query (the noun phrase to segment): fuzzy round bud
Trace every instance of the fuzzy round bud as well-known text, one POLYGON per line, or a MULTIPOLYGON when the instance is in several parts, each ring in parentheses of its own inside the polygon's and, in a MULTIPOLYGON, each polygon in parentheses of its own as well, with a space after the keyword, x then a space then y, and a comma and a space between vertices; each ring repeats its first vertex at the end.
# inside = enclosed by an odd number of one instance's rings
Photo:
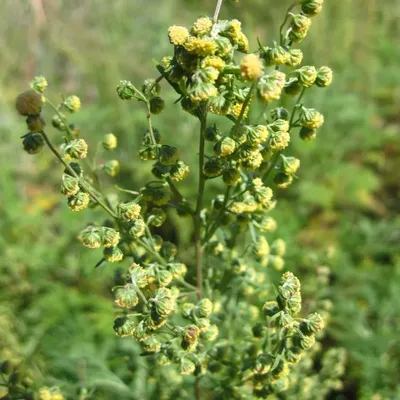
POLYGON ((278 271, 281 271, 284 267, 285 263, 283 258, 277 255, 270 255, 268 259, 268 265, 272 267, 274 269, 278 271))
POLYGON ((152 97, 150 100, 150 112, 153 114, 159 114, 164 110, 165 106, 165 102, 161 97, 157 96, 156 97, 152 97))
POLYGON ((313 313, 308 316, 308 318, 301 322, 299 328, 304 335, 309 336, 316 333, 320 331, 324 328, 324 323, 323 319, 320 314, 316 313, 313 313))
POLYGON ((288 121, 290 116, 289 112, 286 108, 280 107, 278 107, 271 110, 270 115, 273 121, 280 120, 284 120, 288 121))
POLYGON ((129 309, 134 307, 138 304, 139 300, 138 296, 135 289, 134 285, 130 284, 127 284, 122 287, 118 287, 114 290, 114 294, 115 298, 114 303, 119 307, 129 309))
POLYGON ((190 36, 184 44, 185 49, 190 53, 198 56, 203 57, 214 55, 217 49, 216 43, 212 40, 208 38, 201 38, 190 36))
POLYGON ((315 341, 315 337, 314 335, 310 335, 306 336, 301 333, 296 333, 298 334, 293 335, 293 344, 298 347, 304 350, 308 350, 309 349, 314 345, 315 341))
POLYGON ((128 272, 127 279, 135 283, 139 288, 143 288, 147 286, 148 284, 147 274, 145 269, 139 265, 134 263, 130 267, 128 272))
POLYGON ((153 208, 149 217, 150 224, 156 227, 160 227, 165 221, 166 219, 166 215, 164 211, 162 209, 158 208, 153 208))
POLYGON ((188 166, 182 161, 178 161, 171 167, 170 172, 170 176, 173 181, 180 181, 184 180, 187 176, 189 172, 189 166, 188 166))
POLYGON ((288 60, 286 63, 286 65, 293 67, 295 67, 301 64, 303 60, 303 52, 299 49, 290 49, 288 53, 289 55, 288 60))
POLYGON ((262 100, 269 103, 274 100, 278 100, 281 96, 282 90, 285 84, 285 74, 279 71, 275 70, 268 75, 265 75, 261 77, 257 85, 258 93, 262 100))
POLYGON ((130 202, 126 203, 122 203, 117 206, 117 212, 119 217, 125 221, 131 221, 139 218, 140 216, 141 209, 140 205, 135 202, 130 202))
POLYGON ((205 136, 205 140, 212 142, 214 142, 219 139, 220 134, 219 130, 216 125, 208 127, 207 126, 205 133, 204 138, 205 136))
POLYGON ((72 95, 73 96, 68 96, 63 103, 68 110, 72 113, 77 112, 80 110, 81 106, 81 102, 78 96, 72 95))
POLYGON ((276 46, 272 47, 264 48, 262 53, 264 59, 268 66, 269 65, 283 65, 289 62, 290 56, 289 52, 285 50, 282 46, 274 45, 276 46))
POLYGON ((282 155, 281 154, 282 160, 282 164, 281 168, 282 172, 288 175, 294 175, 297 171, 300 166, 300 160, 294 157, 286 157, 282 155))
POLYGON ((123 100, 129 100, 135 97, 136 93, 136 89, 133 84, 129 81, 125 80, 121 80, 119 84, 116 89, 117 95, 123 100))
POLYGON ((261 218, 261 219, 258 223, 258 225, 259 229, 263 232, 273 232, 276 230, 277 226, 277 222, 273 218, 268 216, 265 216, 261 218))
POLYGON ((190 375, 195 372, 196 366, 193 362, 186 358, 182 358, 180 362, 180 365, 179 370, 182 375, 190 375))
POLYGON ((301 6, 303 13, 310 16, 314 16, 321 12, 323 5, 324 0, 304 0, 301 2, 301 6))
POLYGON ((204 165, 203 170, 204 175, 208 178, 214 178, 218 176, 222 173, 223 169, 223 165, 221 161, 217 158, 213 157, 206 161, 204 165))
POLYGON ((160 251, 160 253, 164 258, 168 260, 172 259, 176 256, 178 251, 177 247, 174 243, 167 241, 165 242, 164 242, 160 251))
POLYGON ((68 156, 73 159, 82 159, 86 158, 88 149, 88 145, 84 139, 73 139, 73 140, 66 144, 62 146, 62 151, 64 155, 64 156, 68 156))
POLYGON ((228 137, 222 137, 214 146, 214 151, 217 155, 221 157, 225 157, 232 154, 235 150, 236 146, 236 143, 232 138, 228 137))
POLYGON ((120 233, 114 229, 109 227, 103 227, 101 232, 102 238, 102 243, 104 247, 113 247, 117 245, 119 243, 120 239, 120 233))
POLYGON ((275 301, 268 301, 263 305, 262 310, 266 316, 271 317, 278 313, 280 310, 280 309, 277 302, 275 301))
POLYGON ((79 190, 79 183, 78 179, 67 174, 63 174, 62 176, 61 187, 60 189, 62 194, 66 196, 72 196, 76 194, 79 190))
POLYGON ((282 275, 279 285, 279 292, 285 299, 296 292, 300 291, 301 285, 299 279, 291 272, 287 272, 282 275))
POLYGON ((215 325, 210 325, 207 331, 203 332, 202 335, 207 342, 211 342, 215 341, 218 335, 219 331, 218 326, 214 324, 215 325))
POLYGON ((179 152, 177 148, 166 145, 162 145, 160 149, 160 157, 159 159, 162 164, 167 165, 172 165, 176 163, 179 159, 179 152))
POLYGON ((64 121, 65 121, 65 116, 61 113, 59 114, 57 114, 52 117, 52 126, 58 130, 62 132, 67 130, 67 126, 64 121))
POLYGON ((240 65, 241 73, 243 79, 249 81, 256 81, 262 74, 263 67, 260 59, 257 55, 253 54, 250 54, 245 56, 242 60, 240 65))
POLYGON ((150 352, 158 352, 161 348, 161 344, 160 342, 155 335, 150 335, 142 341, 142 345, 145 351, 150 352))
POLYGON ((316 129, 302 127, 299 133, 301 139, 305 141, 311 141, 315 139, 317 135, 317 133, 316 129))
POLYGON ((89 226, 82 231, 78 237, 84 246, 91 249, 95 249, 101 247, 102 243, 102 234, 100 229, 96 227, 90 226, 89 226))
POLYGON ((45 77, 41 76, 36 76, 30 83, 30 87, 37 92, 42 93, 45 91, 48 85, 48 83, 45 77))
POLYGON ((79 192, 72 196, 68 197, 67 203, 68 202, 69 207, 72 211, 77 212, 81 211, 86 208, 89 204, 90 199, 89 194, 85 192, 79 191, 79 192))
POLYGON ((240 170, 236 168, 232 167, 225 170, 224 170, 222 178, 223 178, 224 183, 231 186, 236 184, 237 183, 241 180, 241 177, 240 170))
POLYGON ((181 307, 182 316, 185 318, 191 318, 192 316, 192 314, 195 308, 195 305, 191 303, 184 303, 181 307))
POLYGON ((286 252, 286 245, 285 241, 279 238, 272 243, 271 248, 271 254, 279 256, 284 256, 286 252))
POLYGON ((123 337, 131 336, 134 332, 136 328, 137 325, 134 319, 130 317, 126 316, 127 317, 120 317, 115 319, 113 328, 115 332, 118 336, 123 337))
POLYGON ((134 238, 135 239, 137 239, 144 235, 146 227, 146 226, 145 222, 141 219, 137 219, 132 221, 129 231, 130 236, 134 238))
POLYGON ((209 67, 207 66, 212 67, 219 71, 219 72, 223 71, 223 70, 225 66, 225 61, 221 58, 217 56, 210 56, 203 59, 201 64, 202 68, 209 67))
POLYGON ((317 78, 317 71, 315 67, 313 66, 304 66, 299 69, 296 70, 296 74, 299 81, 305 88, 309 88, 313 85, 317 78))
POLYGON ((195 82, 188 90, 190 97, 190 99, 194 102, 198 102, 205 101, 218 95, 218 91, 216 87, 210 82, 195 82))
POLYGON ((164 318, 171 314, 175 307, 175 302, 171 294, 170 289, 164 288, 158 288, 155 292, 152 298, 149 299, 149 304, 151 308, 156 314, 159 318, 164 318))
POLYGON ((151 171, 154 176, 159 179, 164 179, 169 175, 171 167, 166 165, 161 164, 158 160, 157 162, 154 163, 151 171))
POLYGON ((45 143, 43 138, 41 134, 37 133, 28 133, 23 137, 23 141, 22 142, 24 150, 29 154, 35 154, 39 153, 41 149, 42 149, 45 143))
POLYGON ((169 271, 165 270, 159 270, 157 276, 157 280, 160 287, 165 287, 169 286, 172 281, 173 277, 173 276, 169 271))
POLYGON ((167 266, 168 271, 172 274, 173 278, 175 278, 180 279, 184 277, 187 271, 187 268, 185 264, 181 263, 169 263, 167 266))
POLYGON ((310 18, 303 14, 295 14, 297 15, 293 15, 292 19, 291 26, 292 31, 302 33, 307 33, 307 32, 310 27, 312 23, 311 19, 310 18))
POLYGON ((283 189, 287 188, 293 181, 293 177, 292 175, 288 175, 282 172, 280 172, 276 174, 274 178, 274 182, 277 187, 283 189))
POLYGON ((198 302, 196 306, 196 310, 197 314, 201 317, 209 317, 209 316, 212 312, 213 308, 213 304, 212 303, 209 299, 205 298, 198 302))
POLYGON ((107 150, 113 150, 117 147, 118 141, 116 136, 112 133, 107 133, 109 134, 104 135, 102 143, 104 149, 107 150))
POLYGON ((230 55, 233 49, 232 45, 229 39, 224 37, 216 37, 215 42, 217 47, 216 51, 216 55, 222 58, 224 58, 230 55))
POLYGON ((26 120, 27 125, 30 132, 33 133, 39 133, 43 131, 44 130, 45 122, 41 116, 39 115, 30 115, 26 120))
POLYGON ((111 177, 115 177, 119 172, 120 168, 120 165, 118 161, 116 160, 110 160, 103 165, 102 169, 104 172, 105 173, 111 177))
POLYGON ((182 45, 185 43, 189 36, 189 32, 186 27, 178 26, 174 26, 176 25, 169 27, 168 32, 169 39, 171 43, 172 44, 178 46, 178 45, 182 45))
POLYGON ((207 17, 201 17, 196 20, 194 24, 192 29, 192 33, 200 36, 208 34, 211 30, 213 23, 211 19, 207 17))
POLYGON ((269 145, 272 150, 280 151, 285 149, 289 145, 290 141, 290 135, 288 132, 282 131, 278 131, 272 133, 270 138, 269 145))
POLYGON ((303 107, 302 112, 300 116, 300 122, 301 126, 311 129, 316 129, 320 128, 323 125, 324 121, 324 117, 321 113, 314 109, 309 108, 309 109, 303 107))
POLYGON ((265 237, 263 236, 259 236, 254 244, 254 254, 258 257, 262 258, 268 256, 270 251, 270 247, 265 237))
POLYGON ((15 105, 17 110, 20 115, 25 116, 36 115, 40 114, 43 104, 43 100, 41 95, 33 90, 27 90, 19 95, 16 100, 16 104, 15 105))
POLYGON ((332 82, 333 78, 333 73, 332 69, 326 66, 321 66, 317 71, 317 77, 315 83, 318 87, 325 87, 329 86, 332 82))
POLYGON ((116 246, 115 247, 111 247, 105 248, 103 253, 104 259, 108 262, 118 262, 122 260, 124 256, 124 255, 120 248, 116 246))

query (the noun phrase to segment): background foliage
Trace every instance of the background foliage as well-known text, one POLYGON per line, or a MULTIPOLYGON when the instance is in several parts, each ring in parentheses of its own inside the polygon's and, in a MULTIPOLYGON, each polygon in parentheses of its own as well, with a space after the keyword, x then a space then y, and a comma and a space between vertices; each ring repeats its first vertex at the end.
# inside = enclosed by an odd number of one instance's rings
MULTIPOLYGON (((37 385, 57 385, 72 398, 84 386, 96 399, 158 397, 157 377, 150 377, 151 366, 138 356, 139 350, 133 343, 114 337, 112 330, 112 305, 110 289, 118 272, 111 268, 93 269, 99 255, 84 250, 75 240, 84 218, 93 219, 91 213, 71 214, 58 194, 59 166, 45 153, 33 158, 21 151, 19 137, 25 133, 14 109, 14 98, 34 75, 44 74, 50 83, 49 94, 74 93, 81 97, 84 107, 75 119, 92 147, 104 133, 113 132, 120 138, 118 157, 124 161, 118 185, 138 188, 149 173, 134 157, 145 125, 140 108, 117 100, 114 89, 121 78, 139 83, 150 74, 152 58, 161 59, 169 46, 166 31, 170 24, 188 24, 199 15, 212 12, 215 1, 166 0, 162 2, 116 0, 112 2, 84 0, 3 0, 0 21, 0 112, 1 156, 0 189, 0 358, 21 362, 37 385)), ((321 266, 328 265, 332 272, 328 287, 323 289, 334 303, 333 314, 324 346, 347 348, 348 360, 343 389, 328 396, 337 399, 400 399, 400 354, 398 298, 400 287, 400 221, 399 216, 400 172, 400 48, 399 3, 395 0, 326 0, 324 11, 315 21, 303 49, 310 64, 331 66, 335 72, 335 82, 327 91, 313 91, 313 103, 325 116, 326 122, 316 141, 300 146, 298 137, 293 140, 291 152, 302 160, 299 178, 287 191, 278 191, 279 205, 273 214, 279 224, 279 235, 288 242, 287 268, 299 275, 310 301, 321 295, 318 274, 321 266)), ((221 16, 238 16, 243 22, 243 29, 253 41, 259 36, 269 41, 275 37, 287 2, 252 0, 224 6, 221 16)), ((194 157, 187 162, 194 166, 196 153, 192 140, 195 133, 195 123, 172 105, 155 122, 172 145, 177 143, 194 157)), ((188 226, 170 226, 170 234, 184 247, 188 226)), ((185 194, 193 196, 196 182, 193 178, 185 194)), ((166 368, 163 379, 181 379, 166 368)))

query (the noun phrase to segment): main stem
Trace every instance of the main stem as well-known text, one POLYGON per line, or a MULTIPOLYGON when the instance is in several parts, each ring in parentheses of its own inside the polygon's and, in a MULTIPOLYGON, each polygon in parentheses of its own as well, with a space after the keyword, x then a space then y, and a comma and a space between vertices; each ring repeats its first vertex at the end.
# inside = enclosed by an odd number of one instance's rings
POLYGON ((205 106, 201 111, 200 118, 199 159, 198 167, 199 169, 199 180, 197 201, 194 218, 194 233, 195 245, 196 267, 197 294, 199 299, 201 299, 203 295, 203 250, 201 240, 201 211, 203 207, 203 202, 205 183, 205 177, 203 172, 205 149, 205 135, 207 120, 207 111, 205 106))
POLYGON ((224 0, 218 0, 214 15, 213 20, 214 23, 217 23, 219 14, 223 1, 224 0))

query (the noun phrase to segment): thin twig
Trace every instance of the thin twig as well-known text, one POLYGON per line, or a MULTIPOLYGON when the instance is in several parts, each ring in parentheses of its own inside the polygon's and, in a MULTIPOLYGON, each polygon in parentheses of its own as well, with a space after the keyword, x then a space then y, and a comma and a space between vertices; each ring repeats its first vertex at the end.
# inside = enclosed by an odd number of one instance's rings
POLYGON ((219 14, 220 12, 223 1, 224 0, 218 0, 214 15, 213 20, 214 23, 217 23, 219 14))

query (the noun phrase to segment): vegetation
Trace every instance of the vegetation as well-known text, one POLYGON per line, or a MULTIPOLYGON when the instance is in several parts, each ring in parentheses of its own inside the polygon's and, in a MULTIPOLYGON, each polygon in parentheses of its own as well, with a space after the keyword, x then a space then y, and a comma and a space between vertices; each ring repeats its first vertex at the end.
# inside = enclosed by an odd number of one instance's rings
MULTIPOLYGON (((23 45, 20 32, 8 27, 9 44, 0 48, 6 62, 1 83, 5 90, 2 132, 4 164, 1 179, 2 262, 1 327, 0 343, 3 375, 13 397, 35 393, 42 398, 193 398, 196 385, 198 398, 246 398, 274 393, 281 398, 357 398, 391 399, 400 396, 397 380, 399 369, 398 314, 394 305, 399 284, 398 160, 399 144, 396 114, 399 104, 397 67, 400 55, 392 42, 400 36, 395 23, 395 2, 386 5, 325 2, 323 13, 312 18, 312 27, 302 47, 307 65, 329 63, 335 71, 335 82, 329 89, 310 88, 298 102, 285 94, 265 111, 263 105, 246 91, 258 77, 256 59, 237 54, 231 72, 235 87, 226 117, 207 115, 208 136, 218 142, 205 147, 207 155, 215 157, 205 161, 207 179, 203 202, 210 212, 198 215, 196 204, 189 204, 199 193, 196 175, 198 148, 192 137, 199 138, 199 119, 205 118, 203 107, 195 104, 188 114, 182 110, 173 89, 177 89, 182 103, 197 102, 206 89, 188 81, 185 87, 172 88, 168 60, 156 65, 164 78, 160 83, 166 110, 146 120, 143 110, 158 111, 164 104, 153 81, 138 89, 127 81, 119 85, 118 95, 139 99, 139 103, 117 101, 114 90, 119 78, 139 82, 148 77, 149 56, 158 59, 171 52, 167 39, 168 20, 184 25, 199 12, 197 3, 172 16, 181 3, 171 1, 159 6, 165 13, 149 28, 149 41, 128 39, 139 35, 142 11, 126 1, 88 14, 85 3, 75 8, 62 2, 43 5, 44 20, 36 7, 36 33, 29 38, 48 53, 22 51, 18 64, 14 56, 23 45), (82 164, 85 179, 74 182, 72 172, 63 175, 63 191, 70 196, 71 184, 77 183, 83 193, 101 189, 107 207, 123 221, 114 226, 99 206, 77 214, 69 212, 57 189, 60 180, 61 164, 44 151, 34 158, 15 151, 19 146, 14 132, 22 128, 12 108, 12 99, 24 86, 16 83, 33 76, 32 65, 50 81, 42 113, 50 141, 59 144, 68 126, 70 137, 58 155, 68 164, 69 157, 90 159, 90 165, 82 164), (172 284, 168 299, 180 296, 165 324, 156 334, 138 338, 144 348, 128 338, 113 337, 111 329, 115 315, 117 333, 121 334, 121 315, 111 303, 130 308, 137 301, 134 326, 154 315, 146 303, 172 284), (255 126, 260 114, 269 134, 263 164, 248 173, 249 161, 232 157, 230 138, 242 145, 236 129, 255 126), (91 247, 113 244, 142 219, 152 233, 136 239, 134 248, 119 246, 126 259, 119 264, 104 263, 120 257, 106 247, 104 255, 83 249, 75 237, 86 226, 79 239, 91 247), (293 115, 289 160, 267 151, 284 107, 293 115), (225 220, 226 194, 219 197, 236 162, 240 166, 242 182, 227 195, 237 195, 236 207, 240 211, 225 231, 216 227, 225 220), (308 108, 318 108, 326 117, 316 140, 304 143, 298 135, 298 124, 307 122, 302 103, 308 108), (298 312, 299 304, 282 304, 286 282, 295 282, 290 296, 298 297, 297 279, 286 273, 281 281, 283 241, 287 242, 284 269, 292 271, 302 281, 302 321, 286 322, 298 312), (315 321, 314 311, 318 311, 327 325, 315 344, 295 366, 291 347, 309 347, 295 335, 308 339, 315 321), (262 172, 279 205, 263 217, 259 208, 247 213, 250 198, 265 198, 266 189, 253 179, 262 172), (131 258, 146 269, 147 284, 143 288, 126 286, 125 277, 131 258), (64 116, 80 107, 76 97, 62 97, 56 119, 48 99, 57 98, 58 86, 82 95, 83 108, 65 123, 64 116), (204 288, 199 287, 193 245, 200 240, 209 240, 204 257, 204 288), (75 17, 88 22, 103 17, 82 31, 72 29, 75 17), (104 41, 109 59, 87 44, 91 41, 104 41), (247 121, 243 105, 235 116, 232 106, 252 98, 247 121), (280 227, 266 234, 271 250, 267 257, 262 227, 273 230, 275 219, 280 227), (170 209, 162 227, 153 227, 161 219, 159 209, 170 209), (158 157, 160 163, 138 161, 138 150, 148 158, 158 157), (85 50, 74 49, 74 36, 79 34, 85 50), (298 158, 302 167, 292 175, 287 173, 298 158), (259 311, 266 301, 263 312, 272 316, 268 327, 259 311), (172 162, 179 178, 189 173, 183 183, 173 179, 172 162), (155 368, 156 362, 168 360, 177 365, 155 368), (196 292, 210 299, 213 307, 203 299, 196 303, 196 292), (278 288, 278 310, 274 308, 274 287, 278 288), (65 18, 65 26, 53 21, 56 14, 65 18), (79 128, 88 146, 81 141, 74 139, 79 128), (126 15, 137 16, 138 26, 132 25, 126 15), (363 10, 360 19, 352 19, 353 10, 363 10), (163 185, 145 184, 151 179, 167 182, 163 185), (93 58, 103 67, 91 70, 93 58), (117 171, 114 160, 119 159, 119 176, 111 177, 117 171), (291 368, 280 371, 284 359, 291 368), (62 134, 49 127, 51 119, 62 134), (186 265, 188 274, 174 270, 186 265), (285 191, 278 187, 294 180, 285 191), (196 232, 191 236, 191 214, 196 232), (192 371, 197 378, 180 374, 192 371), (175 155, 178 147, 184 163, 175 155), (337 17, 342 23, 332 28, 337 17), (282 336, 286 329, 293 338, 282 336), (149 42, 158 44, 149 50, 149 42)), ((270 73, 271 54, 280 56, 278 27, 289 4, 271 5, 266 20, 256 20, 266 4, 223 4, 222 17, 239 15, 253 49, 259 36, 263 75, 270 73)), ((12 20, 31 6, 5 2, 12 20)), ((30 134, 22 141, 31 153, 45 143, 30 134)), ((314 72, 309 69, 291 73, 300 81, 314 72)), ((32 83, 39 93, 45 88, 41 79, 32 83)), ((258 129, 243 132, 257 141, 258 129)), ((142 270, 134 266, 130 268, 130 278, 142 270)), ((221 91, 224 82, 210 82, 221 91)), ((164 323, 165 309, 156 317, 164 323)), ((208 69, 206 80, 212 80, 213 71, 208 69)), ((284 68, 287 74, 301 67, 284 68)))

